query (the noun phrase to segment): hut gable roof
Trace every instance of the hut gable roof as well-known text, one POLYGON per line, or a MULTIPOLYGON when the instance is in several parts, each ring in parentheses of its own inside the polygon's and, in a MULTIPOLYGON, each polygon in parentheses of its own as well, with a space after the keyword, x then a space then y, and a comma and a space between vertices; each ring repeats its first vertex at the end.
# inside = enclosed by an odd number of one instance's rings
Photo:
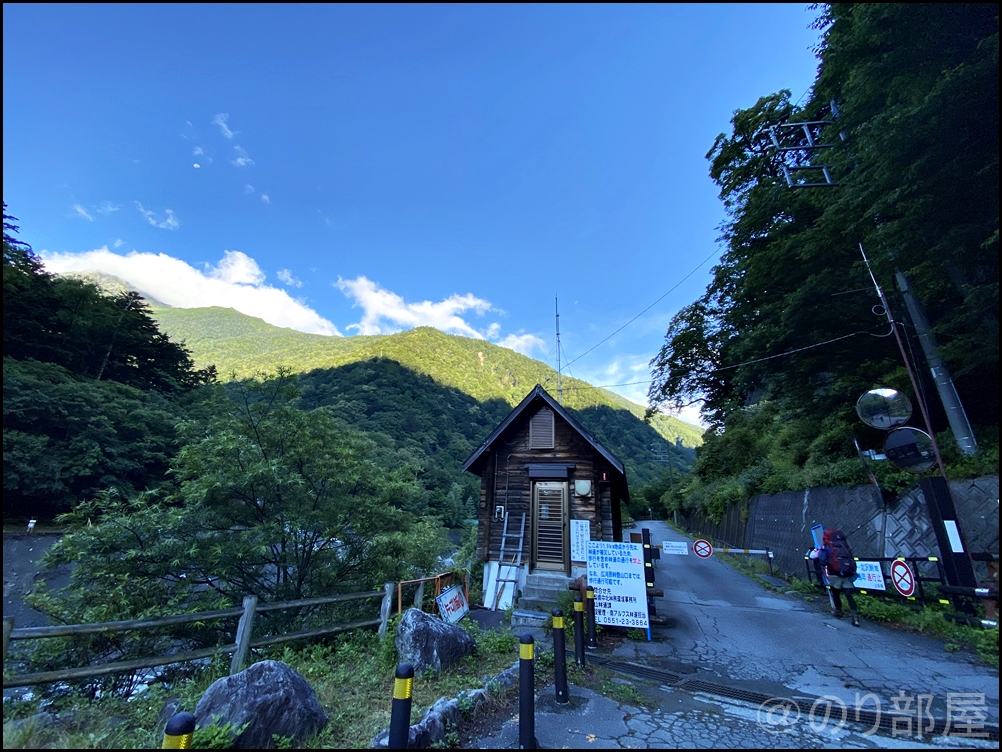
POLYGON ((479 474, 481 469, 480 465, 487 459, 483 455, 497 439, 508 428, 534 403, 541 401, 547 405, 573 428, 607 460, 617 472, 625 476, 625 469, 623 464, 614 454, 599 443, 593 434, 586 429, 557 402, 541 385, 537 384, 526 396, 488 436, 463 464, 462 470, 479 474))

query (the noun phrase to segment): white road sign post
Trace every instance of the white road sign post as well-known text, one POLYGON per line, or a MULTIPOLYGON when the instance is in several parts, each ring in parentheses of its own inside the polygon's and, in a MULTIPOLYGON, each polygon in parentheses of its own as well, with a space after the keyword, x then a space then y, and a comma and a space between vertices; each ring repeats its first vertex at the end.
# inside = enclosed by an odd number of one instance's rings
POLYGON ((647 607, 647 595, 642 544, 589 541, 588 546, 587 572, 588 584, 594 588, 595 598, 595 619, 597 624, 635 628, 649 630, 650 625, 647 607))

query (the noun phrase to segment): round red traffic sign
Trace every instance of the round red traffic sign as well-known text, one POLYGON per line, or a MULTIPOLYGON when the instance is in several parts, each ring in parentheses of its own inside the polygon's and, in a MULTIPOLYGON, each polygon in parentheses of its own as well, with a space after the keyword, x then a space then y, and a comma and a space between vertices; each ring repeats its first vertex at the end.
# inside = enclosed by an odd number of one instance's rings
POLYGON ((905 561, 899 560, 895 560, 891 566, 891 579, 894 587, 903 597, 910 597, 914 594, 916 586, 915 577, 911 569, 905 561))
POLYGON ((693 550, 696 556, 703 558, 708 558, 712 555, 713 551, 711 543, 704 539, 697 539, 693 545, 693 550))

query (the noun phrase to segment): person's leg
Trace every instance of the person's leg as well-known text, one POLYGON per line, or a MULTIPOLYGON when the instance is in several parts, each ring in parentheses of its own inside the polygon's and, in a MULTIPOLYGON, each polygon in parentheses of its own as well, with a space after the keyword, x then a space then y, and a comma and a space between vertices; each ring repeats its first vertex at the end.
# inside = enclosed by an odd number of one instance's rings
POLYGON ((857 608, 853 595, 853 588, 845 588, 844 591, 847 603, 851 613, 853 625, 859 627, 859 620, 857 608))
POLYGON ((840 594, 841 594, 841 590, 832 586, 830 589, 834 606, 833 616, 837 618, 842 618, 843 613, 842 610, 840 594))

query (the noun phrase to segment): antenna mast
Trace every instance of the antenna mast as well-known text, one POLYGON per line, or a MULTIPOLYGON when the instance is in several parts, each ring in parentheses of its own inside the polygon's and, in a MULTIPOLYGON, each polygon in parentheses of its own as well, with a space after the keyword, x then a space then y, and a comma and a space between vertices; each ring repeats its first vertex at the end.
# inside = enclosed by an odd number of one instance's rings
POLYGON ((558 297, 555 295, 556 332, 556 349, 557 359, 558 381, 558 401, 562 406, 562 378, 560 352, 559 308, 558 303, 558 297))

